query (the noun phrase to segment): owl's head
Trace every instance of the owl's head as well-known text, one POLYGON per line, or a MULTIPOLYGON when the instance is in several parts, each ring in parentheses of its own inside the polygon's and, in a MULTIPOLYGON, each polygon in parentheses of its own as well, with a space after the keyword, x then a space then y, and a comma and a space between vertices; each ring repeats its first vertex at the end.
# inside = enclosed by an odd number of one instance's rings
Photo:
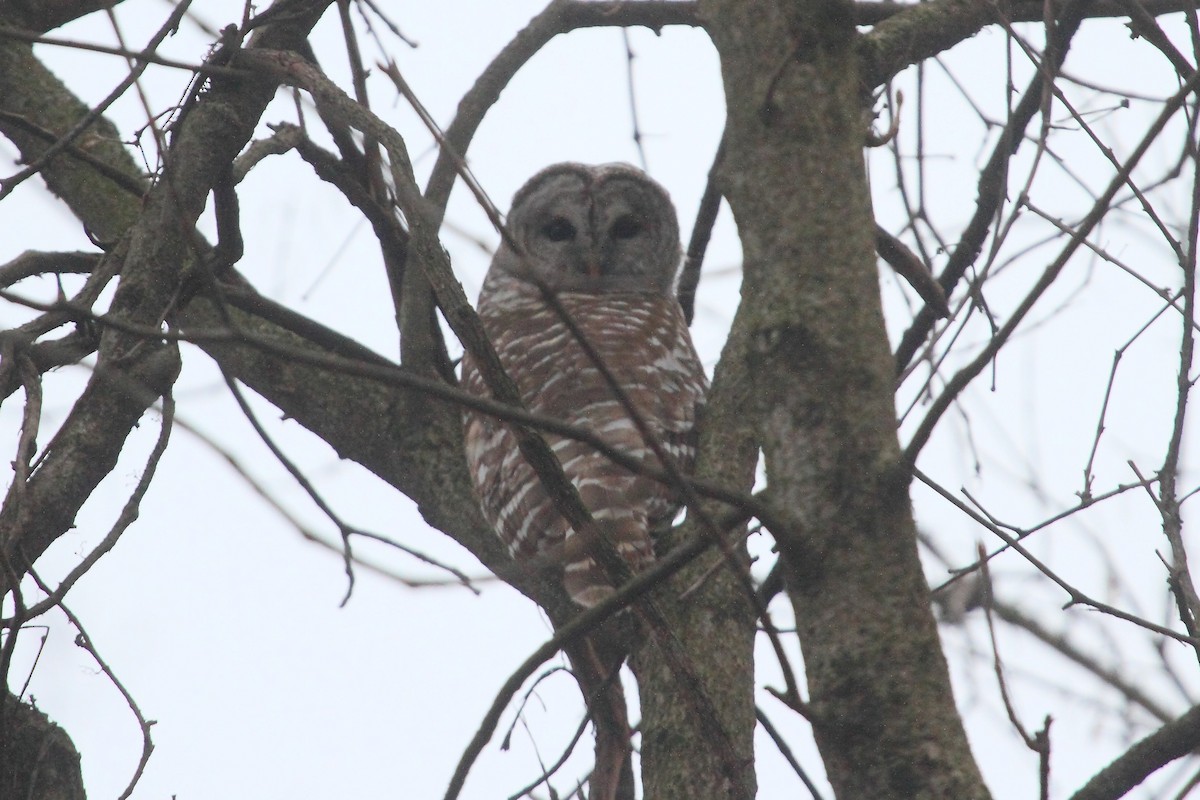
POLYGON ((626 164, 587 165, 561 162, 536 174, 517 192, 506 224, 518 251, 504 243, 492 267, 521 278, 539 280, 557 291, 592 292, 636 292, 671 293, 681 258, 679 228, 675 210, 665 189, 643 172, 626 164))

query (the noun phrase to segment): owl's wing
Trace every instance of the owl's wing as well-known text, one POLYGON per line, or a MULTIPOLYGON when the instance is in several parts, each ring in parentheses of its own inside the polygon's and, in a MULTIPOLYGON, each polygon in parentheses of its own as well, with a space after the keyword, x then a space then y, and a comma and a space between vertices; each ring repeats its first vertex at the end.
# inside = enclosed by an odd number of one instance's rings
POLYGON ((708 384, 703 368, 693 346, 681 313, 670 327, 668 340, 663 343, 663 352, 656 365, 659 382, 658 403, 658 417, 664 444, 685 473, 692 469, 708 384))
MULTIPOLYGON (((663 322, 653 340, 657 350, 654 362, 656 390, 652 399, 654 411, 649 421, 651 430, 657 434, 666 452, 682 474, 690 475, 693 471, 708 383, 698 356, 691 341, 683 314, 674 298, 664 298, 667 308, 663 309, 663 322)), ((651 529, 658 530, 670 525, 682 501, 677 489, 660 484, 648 507, 651 529)))

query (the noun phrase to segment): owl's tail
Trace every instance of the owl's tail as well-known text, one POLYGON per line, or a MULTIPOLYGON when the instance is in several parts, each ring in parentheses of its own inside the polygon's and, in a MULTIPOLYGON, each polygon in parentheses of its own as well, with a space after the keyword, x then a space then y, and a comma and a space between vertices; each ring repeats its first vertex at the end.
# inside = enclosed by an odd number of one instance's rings
POLYGON ((597 604, 615 590, 605 569, 592 555, 603 539, 619 553, 634 572, 641 570, 654 561, 654 553, 647 529, 646 518, 631 514, 605 519, 597 512, 595 522, 595 530, 581 534, 569 531, 563 550, 564 572, 564 588, 576 603, 589 608, 597 604))

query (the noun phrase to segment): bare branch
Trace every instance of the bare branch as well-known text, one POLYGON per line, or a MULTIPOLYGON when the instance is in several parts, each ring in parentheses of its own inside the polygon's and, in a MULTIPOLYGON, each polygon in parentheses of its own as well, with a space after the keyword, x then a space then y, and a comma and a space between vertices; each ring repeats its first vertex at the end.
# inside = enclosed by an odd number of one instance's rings
MULTIPOLYGON (((59 599, 55 603, 67 617, 72 626, 79 632, 74 642, 89 654, 103 673, 122 696, 137 721, 142 737, 143 744, 141 755, 128 784, 117 800, 126 800, 130 797, 141 777, 154 749, 150 731, 155 721, 146 719, 132 695, 107 663, 99 654, 78 617, 59 599)), ((30 575, 42 590, 48 594, 52 594, 50 590, 35 572, 30 569, 30 575)))
MULTIPOLYGON (((904 14, 921 4, 913 2, 896 2, 892 0, 859 0, 854 4, 856 22, 860 25, 876 25, 897 15, 904 14)), ((1040 0, 1011 0, 1003 5, 1008 20, 1015 22, 1043 22, 1045 14, 1045 4, 1040 0)), ((1191 9, 1190 0, 1144 0, 1140 3, 1150 15, 1155 16, 1184 12, 1191 9)), ((1096 0, 1088 14, 1088 18, 1128 17, 1127 8, 1122 0, 1096 0)))
MULTIPOLYGON (((861 40, 858 52, 863 63, 862 80, 865 87, 872 88, 882 85, 907 67, 933 57, 972 37, 986 26, 999 22, 998 10, 1008 22, 1043 22, 1046 6, 1039 0, 1028 0, 999 4, 985 0, 940 0, 924 3, 859 1, 855 6, 857 24, 875 24, 874 29, 861 40)), ((1075 6, 1082 18, 1122 17, 1131 14, 1131 7, 1137 8, 1137 32, 1148 32, 1154 16, 1190 10, 1189 0, 1153 0, 1135 3, 1131 0, 1096 0, 1075 6)), ((1072 12, 1064 10, 1059 22, 1059 28, 1072 12)), ((1187 64, 1180 58, 1172 60, 1179 69, 1187 64)), ((1153 40, 1158 44, 1170 44, 1157 35, 1153 40)), ((1180 75, 1190 74, 1190 68, 1180 75)))
MULTIPOLYGON (((174 421, 174 402, 168 392, 163 398, 159 436, 149 456, 136 485, 111 528, 101 541, 61 580, 54 590, 44 589, 48 595, 46 599, 27 609, 22 616, 26 618, 32 618, 46 612, 56 605, 61 605, 66 595, 78 580, 90 571, 97 562, 116 545, 120 538, 139 516, 141 502, 148 489, 167 446, 174 421)), ((0 621, 5 624, 17 624, 15 619, 0 621)))
MULTIPOLYGON (((127 435, 153 401, 169 390, 179 371, 178 351, 172 344, 109 330, 102 339, 96 371, 47 450, 17 505, 7 505, 0 517, 0 540, 10 561, 18 570, 29 566, 57 536, 70 527, 80 506, 115 464, 127 435)), ((156 329, 176 299, 182 275, 180 263, 196 243, 190 238, 205 198, 250 135, 251 128, 273 95, 273 86, 260 83, 215 84, 179 128, 163 181, 149 194, 122 258, 121 280, 109 309, 113 317, 156 329), (243 114, 229 114, 230 106, 239 106, 243 114)), ((297 12, 285 22, 265 30, 260 38, 267 44, 285 44, 305 35, 323 9, 323 2, 282 1, 297 12)), ((0 55, 14 48, 10 43, 0 47, 0 55)), ((161 39, 171 31, 169 25, 158 32, 161 39)), ((83 119, 100 118, 97 112, 88 112, 83 119)))
POLYGON ((721 202, 721 195, 718 183, 718 174, 723 158, 724 146, 723 139, 714 157, 696 216, 680 275, 677 294, 687 324, 693 324, 695 297, 699 282, 701 269, 721 202))
POLYGON ((579 0, 554 0, 512 39, 488 66, 459 103, 454 121, 445 131, 449 147, 441 150, 425 191, 425 196, 436 211, 430 222, 439 224, 457 174, 454 154, 465 155, 478 127, 489 110, 499 99, 501 93, 518 71, 554 37, 578 28, 614 26, 645 26, 656 30, 668 25, 699 25, 696 3, 673 0, 644 2, 586 2, 579 0))
MULTIPOLYGON (((978 183, 978 197, 974 214, 937 279, 948 299, 965 273, 978 257, 997 211, 1005 198, 1008 163, 1023 141, 1022 134, 1042 105, 1046 73, 1040 70, 1035 73, 1019 103, 1012 113, 987 163, 981 171, 978 183)), ((903 372, 934 325, 936 314, 931 307, 922 309, 896 348, 897 374, 903 372)), ((1064 12, 1057 25, 1054 49, 1055 62, 1051 65, 1055 71, 1061 67, 1088 3, 1074 0, 1064 12)))
MULTIPOLYGON (((542 664, 570 642, 576 641, 601 625, 615 614, 655 588, 712 546, 709 540, 696 537, 676 548, 591 608, 586 610, 555 630, 555 634, 536 650, 508 679, 497 695, 474 737, 461 758, 445 795, 445 800, 453 800, 458 797, 471 766, 493 734, 503 712, 522 685, 542 664)), ((721 520, 727 530, 746 517, 739 513, 721 520)))
POLYGON ((179 369, 178 353, 173 346, 151 346, 144 348, 145 355, 124 369, 106 363, 98 367, 87 387, 58 432, 46 448, 48 452, 21 491, 10 495, 0 515, 0 541, 9 560, 18 568, 27 567, 59 535, 70 527, 78 510, 102 478, 112 470, 127 435, 153 401, 166 392, 174 381, 179 369))
POLYGON ((138 63, 121 82, 107 97, 81 117, 75 124, 54 143, 38 152, 37 157, 21 170, 5 179, 0 179, 0 201, 9 194, 23 181, 42 170, 56 154, 63 152, 99 120, 107 109, 139 79, 150 63, 143 56, 154 52, 165 38, 176 28, 190 4, 190 0, 183 0, 176 7, 163 26, 158 30, 138 56, 138 63))
MULTIPOLYGON (((235 454, 202 431, 181 419, 177 419, 175 424, 195 438, 221 458, 248 487, 304 539, 339 556, 343 555, 343 548, 328 541, 300 519, 256 477, 235 454)), ((413 578, 396 572, 391 569, 357 554, 352 554, 354 565, 410 588, 438 587, 460 585, 479 595, 480 591, 474 584, 494 579, 489 577, 473 579, 451 565, 382 535, 355 529, 356 534, 383 543, 435 568, 449 573, 450 577, 443 579, 413 578)))
POLYGON ((1183 536, 1183 522, 1177 488, 1177 483, 1181 467, 1180 458, 1190 394, 1196 382, 1191 376, 1195 346, 1195 330, 1192 323, 1196 318, 1197 270, 1197 247, 1200 236, 1200 160, 1193 152, 1194 170, 1192 178, 1192 194, 1186 254, 1181 263, 1184 278, 1182 287, 1183 317, 1176 384, 1176 400, 1173 424, 1163 463, 1158 475, 1160 495, 1156 504, 1161 512, 1163 530, 1171 549, 1170 582, 1186 624, 1190 627, 1200 621, 1200 597, 1193 581, 1183 536))
POLYGON ((881 226, 876 225, 875 234, 875 245, 877 253, 902 277, 933 310, 936 316, 943 318, 951 315, 945 294, 941 286, 933 277, 927 265, 901 241, 881 226))
POLYGON ((1070 584, 1010 535, 971 509, 918 469, 914 469, 914 476, 1002 540, 1033 566, 1067 593, 1070 598, 1066 606, 1077 605, 1089 606, 1101 612, 1194 647, 1200 647, 1200 641, 1194 638, 1094 599, 1070 584))
MULTIPOLYGON (((251 306, 241 300, 229 310, 233 328, 217 321, 210 329, 188 323, 182 332, 162 332, 68 304, 45 304, 19 298, 0 290, 0 298, 43 309, 66 311, 70 317, 84 319, 136 336, 157 338, 172 342, 191 342, 203 346, 222 361, 235 351, 258 351, 271 358, 277 372, 288 362, 318 369, 305 375, 323 374, 341 382, 345 394, 362 397, 371 403, 369 384, 406 389, 441 400, 455 408, 468 407, 502 420, 583 442, 627 470, 668 484, 674 479, 667 471, 646 465, 643 461, 609 445, 594 432, 483 397, 479 397, 400 367, 348 340, 334 338, 341 351, 323 351, 291 330, 278 327, 273 335, 260 334, 252 316, 235 313, 239 306, 251 306), (367 379, 349 391, 345 381, 348 376, 367 379), (350 349, 357 355, 344 355, 350 349), (370 354, 365 359, 356 353, 370 354)), ((766 525, 782 528, 785 522, 764 500, 732 490, 706 479, 683 477, 684 483, 702 497, 737 507, 745 518, 756 517, 766 525)), ((400 468, 374 461, 370 448, 354 445, 355 458, 387 480, 400 468)), ((312 422, 310 412, 294 409, 280 389, 259 391, 305 424, 312 422)), ((368 420, 379 416, 379 406, 367 404, 369 411, 348 415, 357 420, 368 420)), ((242 367, 234 372, 247 376, 240 379, 254 387, 259 370, 242 367)), ((190 308, 184 317, 191 323, 207 317, 197 309, 190 308)), ((367 439, 390 441, 373 429, 366 432, 367 439)), ((307 324, 304 329, 321 328, 319 324, 301 317, 307 324)), ((294 382, 276 377, 278 387, 294 382)), ((383 448, 393 455, 397 454, 393 443, 383 448)), ((408 493, 409 489, 402 483, 398 488, 408 493)), ((306 388, 314 388, 310 379, 306 388)), ((329 438, 329 430, 320 434, 329 438)))
POLYGON ((26 251, 18 257, 0 266, 0 288, 7 288, 27 278, 48 274, 86 274, 92 271, 99 260, 99 254, 78 251, 72 252, 48 252, 26 251))
POLYGON ((977 357, 955 375, 935 400, 905 450, 905 459, 912 464, 941 416, 966 385, 977 376, 1003 346, 1036 302, 1054 281, 1088 234, 1104 218, 1117 191, 1125 185, 1130 174, 1189 95, 1200 82, 1200 72, 1197 72, 1171 97, 1135 149, 1122 165, 1060 253, 1046 269, 1018 306, 977 357))
POLYGON ((889 4, 895 15, 879 21, 871 32, 863 37, 858 48, 863 86, 872 88, 881 85, 903 69, 937 54, 974 35, 987 25, 997 21, 995 5, 987 0, 938 0, 928 3, 912 4, 900 10, 900 4, 889 4))
POLYGON ((1070 800, 1115 800, 1124 796, 1155 771, 1174 760, 1186 756, 1200 746, 1200 706, 1193 708, 1181 717, 1166 724, 1134 745, 1091 779, 1087 784, 1072 796, 1070 800))
POLYGON ((42 35, 34 31, 4 26, 0 26, 0 39, 6 39, 33 44, 43 44, 78 50, 119 56, 149 64, 159 65, 204 75, 221 75, 227 77, 239 77, 235 70, 216 64, 200 64, 180 61, 163 57, 157 54, 152 46, 140 51, 123 47, 108 46, 88 41, 66 39, 42 35))
POLYGON ((0 18, 11 17, 21 22, 24 26, 39 32, 44 32, 60 26, 99 10, 108 9, 120 4, 123 0, 38 0, 38 2, 21 2, 21 0, 0 0, 0 18))
MULTIPOLYGON (((0 132, 16 145, 24 163, 36 162, 46 151, 47 145, 42 135, 31 132, 31 128, 58 133, 70 130, 89 114, 89 107, 68 90, 65 85, 36 58, 28 45, 0 39, 0 112, 0 132)), ((113 191, 109 180, 97 174, 89 164, 73 157, 52 159, 40 173, 52 192, 63 199, 71 210, 96 239, 105 244, 116 242, 133 223, 138 213, 138 202, 133 196, 113 191)), ((103 161, 131 180, 145 181, 141 171, 122 144, 119 132, 106 118, 99 117, 80 142, 80 149, 103 161)))
POLYGON ((1064 635, 1051 631, 1034 617, 1026 613, 1016 606, 998 599, 993 599, 992 609, 998 617, 1013 626, 1022 629, 1059 653, 1095 675, 1113 689, 1163 722, 1168 722, 1174 717, 1164 704, 1151 697, 1134 681, 1120 674, 1117 670, 1107 666, 1072 642, 1064 635))
POLYGON ((564 748, 562 753, 556 761, 544 769, 536 779, 509 796, 508 800, 520 800, 529 796, 533 791, 546 782, 563 766, 574 751, 589 723, 589 717, 585 716, 581 721, 575 733, 564 748))
POLYGON ((756 717, 759 723, 768 734, 786 761, 805 786, 812 800, 823 800, 818 789, 806 772, 796 759, 786 741, 770 720, 760 708, 756 707, 756 717))

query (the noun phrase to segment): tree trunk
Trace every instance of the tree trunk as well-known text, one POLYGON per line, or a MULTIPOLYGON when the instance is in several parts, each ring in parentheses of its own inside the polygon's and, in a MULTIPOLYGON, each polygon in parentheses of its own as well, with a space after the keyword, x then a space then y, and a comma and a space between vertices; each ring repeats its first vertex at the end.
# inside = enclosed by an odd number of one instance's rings
MULTIPOLYGON (((757 623, 743 586, 728 569, 716 563, 724 556, 715 552, 677 575, 655 600, 690 661, 733 748, 732 760, 742 765, 738 781, 729 781, 721 757, 685 701, 679 679, 664 654, 650 641, 633 654, 630 664, 637 678, 641 704, 641 761, 644 796, 649 800, 687 797, 691 800, 723 800, 754 797, 753 740, 756 723, 753 649, 757 623)), ((697 476, 748 493, 754 483, 758 444, 749 411, 752 397, 745 355, 745 306, 737 313, 715 374, 705 409, 696 469, 697 476)), ((682 529, 681 536, 703 535, 692 521, 682 529)))
POLYGON ((84 800, 85 796, 80 768, 80 758, 67 734, 36 708, 23 702, 3 688, 0 698, 0 797, 28 800, 84 800))
POLYGON ((686 690, 663 651, 650 639, 631 658, 631 666, 637 678, 641 704, 641 751, 643 789, 646 800, 685 798, 692 800, 748 800, 754 797, 753 736, 755 726, 753 654, 754 621, 740 587, 727 570, 720 569, 705 579, 695 570, 685 570, 656 601, 699 679, 732 746, 731 758, 724 758, 695 716, 694 706, 684 698, 686 690), (693 586, 696 580, 705 580, 704 588, 681 600, 677 594, 689 588, 689 575, 693 586), (726 767, 731 761, 740 767, 739 773, 731 778, 726 767))
POLYGON ((743 308, 749 318, 748 363, 772 503, 794 522, 790 530, 773 531, 788 566, 787 580, 804 654, 809 693, 808 714, 836 796, 847 798, 988 798, 958 716, 916 548, 915 532, 895 429, 892 359, 883 323, 872 238, 873 224, 862 154, 867 121, 855 64, 853 7, 851 3, 708 0, 701 7, 721 59, 728 109, 723 187, 737 221, 744 251, 743 308))

